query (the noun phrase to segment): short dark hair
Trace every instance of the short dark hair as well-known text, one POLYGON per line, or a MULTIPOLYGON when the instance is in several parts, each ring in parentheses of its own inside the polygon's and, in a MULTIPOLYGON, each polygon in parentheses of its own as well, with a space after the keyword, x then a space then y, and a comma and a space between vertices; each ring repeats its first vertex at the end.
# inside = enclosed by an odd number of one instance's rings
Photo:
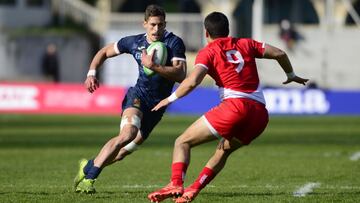
POLYGON ((212 12, 205 18, 204 23, 205 28, 209 34, 211 38, 216 39, 214 38, 227 37, 229 34, 229 23, 228 19, 223 13, 217 12, 212 12))
POLYGON ((164 9, 161 7, 157 5, 152 4, 148 6, 147 7, 145 11, 144 19, 146 22, 149 18, 150 17, 156 16, 160 16, 164 17, 165 20, 166 15, 164 9))

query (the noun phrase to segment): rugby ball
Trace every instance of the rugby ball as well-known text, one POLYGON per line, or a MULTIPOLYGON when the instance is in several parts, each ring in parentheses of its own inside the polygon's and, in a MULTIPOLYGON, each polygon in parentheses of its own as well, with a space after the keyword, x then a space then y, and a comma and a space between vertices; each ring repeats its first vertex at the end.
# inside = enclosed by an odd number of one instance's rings
MULTIPOLYGON (((155 51, 153 58, 153 60, 155 64, 164 65, 166 64, 167 56, 167 50, 166 45, 162 42, 158 41, 154 41, 156 42, 152 42, 148 48, 146 49, 148 55, 150 55, 155 51)), ((144 73, 148 76, 151 76, 156 73, 155 72, 145 66, 143 66, 144 73)))

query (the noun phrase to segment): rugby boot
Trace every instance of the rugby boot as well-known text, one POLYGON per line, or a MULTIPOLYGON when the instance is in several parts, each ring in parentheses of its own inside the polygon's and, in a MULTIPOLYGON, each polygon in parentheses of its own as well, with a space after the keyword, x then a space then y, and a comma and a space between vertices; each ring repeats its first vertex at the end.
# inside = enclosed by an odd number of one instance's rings
POLYGON ((75 192, 85 193, 88 194, 92 194, 96 192, 94 185, 95 181, 94 179, 88 179, 84 178, 78 185, 75 190, 75 192))
POLYGON ((77 187, 80 182, 85 178, 86 174, 84 172, 84 168, 88 162, 89 161, 85 159, 81 159, 79 162, 79 167, 78 172, 75 178, 74 179, 74 189, 75 191, 77 187))
POLYGON ((168 198, 173 197, 178 197, 182 195, 183 191, 184 190, 182 185, 180 186, 174 185, 171 181, 168 185, 163 188, 153 192, 148 195, 148 199, 152 202, 160 202, 168 198))
POLYGON ((184 192, 181 197, 179 197, 175 199, 175 203, 187 203, 193 201, 197 195, 198 195, 200 191, 199 189, 196 189, 189 187, 185 189, 184 192))

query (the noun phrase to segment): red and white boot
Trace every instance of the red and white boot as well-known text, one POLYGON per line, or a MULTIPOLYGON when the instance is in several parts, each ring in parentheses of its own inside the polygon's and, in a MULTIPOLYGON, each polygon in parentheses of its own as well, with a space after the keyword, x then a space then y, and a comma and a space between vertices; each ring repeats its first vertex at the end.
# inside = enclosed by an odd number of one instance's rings
POLYGON ((189 187, 185 189, 184 192, 181 197, 178 198, 174 201, 177 203, 187 203, 193 201, 198 194, 199 194, 200 190, 201 189, 196 189, 189 187))
POLYGON ((152 202, 160 202, 168 198, 173 197, 178 197, 182 195, 184 191, 184 189, 182 185, 174 185, 171 181, 167 186, 163 187, 163 188, 153 192, 148 195, 148 199, 152 202))

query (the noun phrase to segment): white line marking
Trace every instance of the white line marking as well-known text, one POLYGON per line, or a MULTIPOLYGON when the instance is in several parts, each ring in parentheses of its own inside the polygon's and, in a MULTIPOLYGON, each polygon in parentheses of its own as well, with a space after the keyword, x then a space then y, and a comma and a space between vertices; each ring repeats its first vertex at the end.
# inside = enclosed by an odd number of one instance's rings
POLYGON ((293 192, 293 196, 298 197, 303 197, 312 192, 314 188, 316 188, 320 186, 320 183, 310 183, 312 182, 308 183, 303 186, 297 190, 293 192))
MULTIPOLYGON (((214 185, 209 184, 207 187, 214 188, 235 188, 264 189, 287 189, 290 187, 287 185, 272 185, 268 184, 264 185, 228 185, 224 186, 214 185)), ((104 188, 109 189, 113 189, 126 188, 130 189, 135 188, 133 189, 138 189, 145 188, 143 189, 152 188, 160 188, 164 186, 166 184, 158 185, 157 184, 151 185, 140 184, 126 185, 121 185, 114 184, 110 185, 104 186, 104 188)), ((58 185, 60 184, 52 185, 44 185, 34 184, 30 184, 23 187, 24 188, 28 189, 29 188, 34 188, 44 190, 51 188, 53 189, 69 188, 69 184, 64 184, 58 185)), ((325 189, 338 190, 354 190, 358 191, 360 190, 360 186, 340 185, 324 185, 322 184, 321 188, 325 189)), ((5 188, 15 188, 19 187, 18 185, 11 184, 4 186, 5 185, 0 185, 0 191, 5 188)))
POLYGON ((337 157, 341 156, 341 153, 339 152, 326 152, 322 155, 325 157, 331 157, 329 158, 333 157, 337 157))
MULTIPOLYGON (((213 185, 210 184, 205 187, 210 188, 215 188, 219 187, 224 188, 248 188, 253 189, 251 188, 270 189, 282 189, 284 188, 286 189, 290 186, 284 185, 277 185, 279 186, 273 185, 250 185, 252 186, 246 185, 229 185, 225 186, 213 185)), ((143 189, 150 188, 159 188, 164 187, 165 183, 164 185, 149 185, 136 184, 132 185, 127 185, 113 186, 109 185, 104 188, 120 188, 118 187, 127 188, 143 189)), ((334 190, 338 189, 345 190, 360 190, 360 186, 356 186, 338 185, 323 185, 322 188, 326 189, 330 189, 334 190)), ((68 185, 45 186, 40 187, 37 185, 28 185, 29 188, 34 187, 43 188, 41 187, 48 188, 60 188, 68 186, 68 185)), ((18 187, 13 185, 8 185, 10 186, 5 186, 8 187, 18 187)), ((0 188, 1 190, 1 185, 0 188)))
POLYGON ((351 155, 350 160, 352 161, 356 161, 360 159, 360 151, 357 152, 351 155))
POLYGON ((136 184, 134 185, 124 185, 121 187, 126 188, 159 188, 164 186, 158 185, 146 185, 136 184))

